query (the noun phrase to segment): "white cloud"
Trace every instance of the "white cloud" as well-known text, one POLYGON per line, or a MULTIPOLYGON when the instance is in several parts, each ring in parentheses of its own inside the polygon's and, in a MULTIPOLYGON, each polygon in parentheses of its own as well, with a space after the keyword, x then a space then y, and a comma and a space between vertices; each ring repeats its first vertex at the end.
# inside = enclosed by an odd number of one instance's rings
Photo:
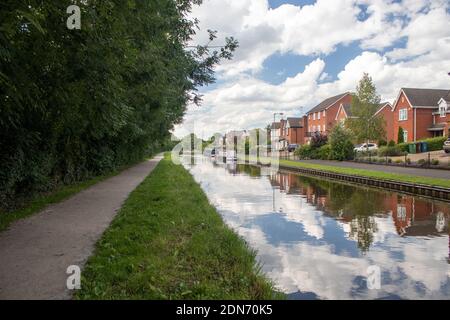
POLYGON ((219 38, 233 35, 239 40, 240 46, 233 60, 222 64, 217 68, 220 84, 214 89, 205 92, 204 101, 202 107, 190 107, 183 125, 176 127, 175 134, 181 136, 192 128, 194 123, 205 135, 231 130, 266 126, 273 118, 273 113, 281 111, 293 116, 299 115, 311 107, 326 97, 354 89, 363 72, 369 72, 384 100, 393 100, 401 87, 450 88, 450 80, 447 74, 450 70, 450 27, 449 0, 404 0, 400 3, 389 0, 319 0, 313 5, 302 6, 282 5, 275 9, 269 8, 267 0, 206 0, 202 6, 196 7, 192 14, 201 21, 201 29, 193 43, 207 43, 206 29, 217 29, 219 38), (275 86, 258 79, 258 74, 267 58, 275 54, 287 53, 310 56, 315 59, 296 75, 275 86), (336 50, 337 46, 351 43, 356 41, 365 51, 347 63, 335 80, 325 72, 325 56, 336 50), (404 48, 392 46, 401 39, 407 43, 404 48))

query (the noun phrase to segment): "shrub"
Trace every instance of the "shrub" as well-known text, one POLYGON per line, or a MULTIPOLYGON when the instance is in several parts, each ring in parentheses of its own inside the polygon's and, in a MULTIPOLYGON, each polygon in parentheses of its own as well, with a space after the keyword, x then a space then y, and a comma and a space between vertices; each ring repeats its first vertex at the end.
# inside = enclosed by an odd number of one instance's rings
POLYGON ((335 160, 343 161, 344 160, 348 160, 352 159, 354 155, 354 150, 353 152, 354 147, 352 141, 352 133, 341 125, 336 125, 332 130, 330 134, 330 159, 335 160))
POLYGON ((427 161, 424 159, 419 159, 418 161, 418 165, 422 166, 426 166, 425 165, 427 161))
POLYGON ((398 137, 397 142, 399 144, 404 143, 404 131, 402 127, 399 127, 398 133, 398 137))
POLYGON ((317 151, 315 155, 318 159, 325 160, 331 159, 330 158, 331 148, 330 144, 326 144, 326 145, 321 146, 317 151))
POLYGON ((300 157, 300 159, 306 159, 311 158, 311 155, 313 150, 311 146, 306 144, 301 146, 295 150, 294 154, 300 157))
POLYGON ((319 148, 324 145, 327 144, 328 140, 328 137, 320 132, 317 132, 313 134, 311 138, 311 142, 310 144, 313 149, 315 149, 319 148))
POLYGON ((401 144, 397 144, 397 147, 403 152, 409 152, 409 143, 399 143, 401 144))
POLYGON ((440 163, 438 159, 432 159, 431 162, 432 165, 439 165, 439 163, 440 163))
POLYGON ((390 158, 388 158, 387 161, 387 163, 392 163, 392 159, 390 158))
POLYGON ((401 149, 396 146, 391 147, 387 146, 385 147, 381 147, 378 151, 378 156, 382 157, 389 156, 400 156, 404 154, 404 153, 401 149))
POLYGON ((447 138, 445 137, 438 137, 434 138, 431 138, 423 140, 420 141, 425 142, 428 144, 428 151, 435 151, 442 150, 443 148, 444 142, 445 142, 447 138))
POLYGON ((387 141, 383 139, 382 139, 378 141, 378 146, 386 146, 387 145, 387 141))
POLYGON ((406 159, 406 164, 411 164, 411 159, 409 158, 406 159))
POLYGON ((403 160, 399 159, 395 160, 395 163, 398 164, 404 163, 403 162, 403 160))
POLYGON ((391 147, 395 146, 395 141, 394 140, 390 140, 388 144, 389 147, 391 147))

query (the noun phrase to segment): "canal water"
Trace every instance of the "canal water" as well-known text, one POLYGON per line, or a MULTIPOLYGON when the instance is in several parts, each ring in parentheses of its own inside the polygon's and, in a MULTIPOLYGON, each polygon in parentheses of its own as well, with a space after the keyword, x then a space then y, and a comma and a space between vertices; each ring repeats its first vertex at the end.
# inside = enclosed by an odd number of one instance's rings
POLYGON ((450 261, 449 236, 450 204, 443 202, 378 189, 315 178, 243 164, 225 163, 202 157, 193 162, 191 158, 184 158, 183 165, 189 170, 228 225, 247 241, 249 245, 257 251, 262 270, 275 284, 278 289, 286 293, 290 299, 450 299, 450 261))

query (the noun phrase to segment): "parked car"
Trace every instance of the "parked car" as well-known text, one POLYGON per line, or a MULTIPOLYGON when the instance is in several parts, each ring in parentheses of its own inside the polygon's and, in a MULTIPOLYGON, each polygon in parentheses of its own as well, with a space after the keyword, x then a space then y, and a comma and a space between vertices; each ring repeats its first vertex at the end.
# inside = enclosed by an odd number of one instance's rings
POLYGON ((289 144, 287 150, 289 151, 287 152, 292 152, 296 150, 298 146, 298 144, 289 144))
POLYGON ((446 153, 450 153, 450 136, 444 143, 443 149, 446 153))
POLYGON ((378 148, 377 144, 373 143, 366 143, 362 144, 355 146, 354 151, 357 152, 374 151, 378 150, 378 148))

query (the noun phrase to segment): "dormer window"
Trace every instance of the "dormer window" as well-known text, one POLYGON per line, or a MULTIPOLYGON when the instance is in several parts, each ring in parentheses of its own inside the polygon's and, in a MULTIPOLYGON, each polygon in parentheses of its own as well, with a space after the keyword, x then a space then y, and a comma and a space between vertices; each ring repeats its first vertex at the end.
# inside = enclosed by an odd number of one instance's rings
POLYGON ((448 103, 444 100, 442 99, 439 104, 439 113, 440 117, 446 117, 446 115, 448 108, 448 103))

